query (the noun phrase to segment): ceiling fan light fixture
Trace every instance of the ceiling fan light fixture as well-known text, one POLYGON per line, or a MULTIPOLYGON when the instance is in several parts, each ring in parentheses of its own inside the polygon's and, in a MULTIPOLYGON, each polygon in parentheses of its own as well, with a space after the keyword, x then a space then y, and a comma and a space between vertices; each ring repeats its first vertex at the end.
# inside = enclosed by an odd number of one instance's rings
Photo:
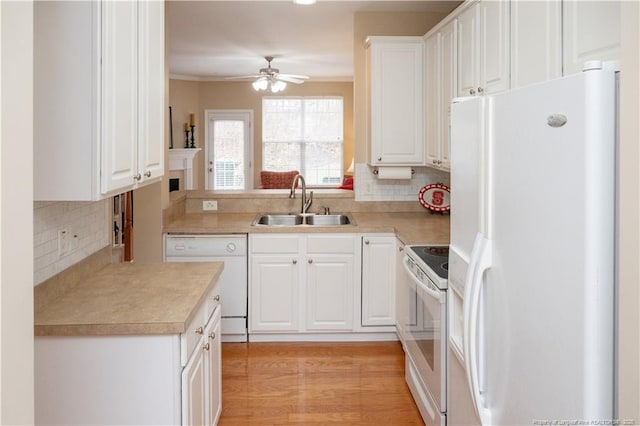
POLYGON ((270 87, 271 85, 271 91, 272 93, 276 93, 281 91, 285 89, 287 84, 285 82, 281 81, 274 81, 276 82, 271 82, 270 87))
POLYGON ((292 1, 296 4, 303 5, 311 5, 316 3, 316 0, 294 0, 292 1))
POLYGON ((269 84, 267 80, 263 78, 259 78, 261 79, 255 80, 252 84, 254 90, 258 91, 262 90, 266 90, 269 84))

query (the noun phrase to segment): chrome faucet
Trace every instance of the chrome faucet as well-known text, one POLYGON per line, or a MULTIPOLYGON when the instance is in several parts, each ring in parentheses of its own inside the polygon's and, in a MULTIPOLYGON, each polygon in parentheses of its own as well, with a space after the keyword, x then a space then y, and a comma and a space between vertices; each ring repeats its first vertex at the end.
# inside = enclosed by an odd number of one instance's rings
POLYGON ((289 198, 291 199, 295 199, 295 188, 299 179, 301 182, 301 192, 302 196, 301 209, 301 214, 305 214, 308 210, 312 203, 313 195, 313 191, 310 191, 309 197, 307 200, 306 187, 306 183, 304 178, 302 174, 297 174, 294 178, 292 182, 289 198))

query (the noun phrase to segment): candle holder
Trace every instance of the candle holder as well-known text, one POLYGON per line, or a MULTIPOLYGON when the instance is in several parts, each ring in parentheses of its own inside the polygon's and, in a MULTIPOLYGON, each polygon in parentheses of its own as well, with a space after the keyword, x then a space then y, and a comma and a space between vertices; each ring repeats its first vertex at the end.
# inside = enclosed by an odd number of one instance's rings
POLYGON ((184 148, 189 148, 189 130, 185 130, 185 144, 184 148))
POLYGON ((190 148, 195 148, 195 142, 194 133, 195 125, 190 125, 191 131, 191 143, 190 148))

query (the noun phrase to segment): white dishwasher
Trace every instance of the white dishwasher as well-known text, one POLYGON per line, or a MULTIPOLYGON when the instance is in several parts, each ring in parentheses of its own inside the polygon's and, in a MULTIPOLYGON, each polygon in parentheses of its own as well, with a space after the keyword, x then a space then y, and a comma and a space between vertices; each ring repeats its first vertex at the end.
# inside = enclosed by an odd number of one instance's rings
POLYGON ((222 235, 203 235, 165 234, 164 239, 164 256, 165 262, 224 262, 224 268, 220 278, 222 317, 221 327, 222 341, 231 342, 247 342, 247 238, 246 234, 222 235))

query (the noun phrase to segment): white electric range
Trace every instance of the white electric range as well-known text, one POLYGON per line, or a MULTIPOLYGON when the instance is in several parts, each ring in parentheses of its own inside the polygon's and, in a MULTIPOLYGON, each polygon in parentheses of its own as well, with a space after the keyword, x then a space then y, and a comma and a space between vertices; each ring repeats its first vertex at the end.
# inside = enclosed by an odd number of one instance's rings
POLYGON ((406 356, 406 380, 426 425, 446 426, 446 406, 447 310, 448 245, 406 245, 402 264, 404 271, 398 282, 398 315, 397 328, 406 356))

